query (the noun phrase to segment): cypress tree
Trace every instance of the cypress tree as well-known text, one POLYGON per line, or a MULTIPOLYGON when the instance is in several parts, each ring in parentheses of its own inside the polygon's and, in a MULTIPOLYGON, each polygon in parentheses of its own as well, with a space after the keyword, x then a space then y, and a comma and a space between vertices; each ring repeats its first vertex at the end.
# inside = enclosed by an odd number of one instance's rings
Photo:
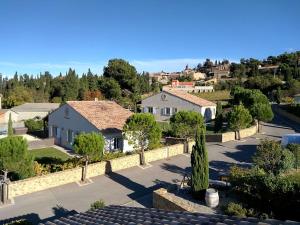
POLYGON ((205 128, 203 127, 197 129, 195 140, 196 141, 194 146, 193 147, 191 157, 192 175, 191 179, 192 183, 192 191, 194 196, 198 198, 204 197, 205 190, 209 187, 209 173, 208 156, 207 151, 205 145, 205 128))
POLYGON ((215 133, 219 132, 222 128, 223 124, 222 106, 221 102, 218 101, 217 103, 216 112, 215 120, 214 131, 215 133))
POLYGON ((12 136, 13 135, 13 131, 12 122, 11 113, 9 114, 8 129, 8 136, 12 136))

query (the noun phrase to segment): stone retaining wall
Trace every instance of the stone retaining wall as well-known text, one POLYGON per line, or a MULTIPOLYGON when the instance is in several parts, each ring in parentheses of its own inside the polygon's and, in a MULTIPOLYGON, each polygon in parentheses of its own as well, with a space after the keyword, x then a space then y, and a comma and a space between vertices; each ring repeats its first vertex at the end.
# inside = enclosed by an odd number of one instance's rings
POLYGON ((254 125, 250 127, 245 129, 240 130, 240 138, 245 138, 253 135, 257 133, 257 129, 258 129, 257 125, 254 125))
POLYGON ((172 187, 169 191, 167 189, 163 188, 158 189, 154 191, 153 192, 153 207, 156 208, 171 211, 175 210, 180 211, 196 212, 209 213, 214 213, 214 210, 213 210, 208 207, 204 205, 198 204, 196 204, 192 201, 183 197, 179 196, 174 193, 172 193, 172 191, 176 191, 176 187, 172 187))
MULTIPOLYGON (((10 198, 35 192, 63 185, 70 183, 77 182, 81 180, 82 172, 82 167, 78 168, 70 169, 67 170, 26 179, 18 181, 11 182, 9 188, 9 192, 10 198)), ((105 173, 114 172, 128 168, 140 165, 140 158, 139 154, 130 155, 118 158, 103 162, 95 163, 88 165, 87 178, 91 178, 97 176, 104 175, 105 173)), ((178 155, 183 153, 183 144, 178 144, 151 150, 145 152, 145 156, 146 162, 150 162, 178 155)))

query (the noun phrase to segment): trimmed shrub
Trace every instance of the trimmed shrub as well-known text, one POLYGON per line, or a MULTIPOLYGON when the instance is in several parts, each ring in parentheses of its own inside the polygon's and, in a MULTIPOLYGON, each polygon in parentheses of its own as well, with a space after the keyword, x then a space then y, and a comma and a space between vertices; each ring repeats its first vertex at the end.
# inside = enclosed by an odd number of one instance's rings
POLYGON ((44 124, 43 120, 27 119, 29 120, 25 120, 24 123, 25 127, 28 128, 28 131, 31 132, 43 130, 44 126, 44 124))
POLYGON ((243 206, 241 204, 230 202, 226 207, 224 211, 225 213, 226 214, 230 216, 236 216, 240 218, 242 218, 246 217, 247 211, 247 209, 243 208, 243 206))
POLYGON ((97 201, 95 201, 95 202, 91 204, 90 209, 91 210, 101 209, 105 207, 105 202, 101 199, 97 201))

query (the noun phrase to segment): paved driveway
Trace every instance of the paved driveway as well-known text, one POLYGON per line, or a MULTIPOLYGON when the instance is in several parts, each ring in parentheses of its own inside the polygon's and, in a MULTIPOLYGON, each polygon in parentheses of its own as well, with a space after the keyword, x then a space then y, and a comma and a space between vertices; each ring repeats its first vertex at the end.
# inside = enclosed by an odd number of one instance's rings
MULTIPOLYGON (((93 183, 85 186, 79 186, 75 183, 70 184, 27 195, 21 196, 14 199, 15 203, 11 205, 0 208, 0 220, 15 217, 29 218, 35 222, 45 218, 54 217, 58 217, 66 213, 70 213, 74 210, 78 212, 85 211, 88 209, 91 203, 99 199, 103 199, 107 205, 112 204, 122 205, 123 204, 147 207, 151 207, 151 192, 155 189, 162 185, 173 183, 182 179, 183 174, 190 169, 190 155, 180 155, 167 160, 162 160, 151 163, 152 167, 145 169, 138 167, 128 169, 115 173, 109 175, 92 178, 93 183)), ((227 171, 230 166, 236 163, 246 165, 251 162, 251 157, 255 151, 256 146, 260 139, 266 138, 279 139, 284 134, 293 133, 300 128, 292 122, 275 115, 274 121, 263 126, 263 133, 240 141, 235 141, 224 143, 208 143, 207 147, 209 155, 210 165, 210 178, 214 179, 218 177, 219 173, 223 171, 227 171)))

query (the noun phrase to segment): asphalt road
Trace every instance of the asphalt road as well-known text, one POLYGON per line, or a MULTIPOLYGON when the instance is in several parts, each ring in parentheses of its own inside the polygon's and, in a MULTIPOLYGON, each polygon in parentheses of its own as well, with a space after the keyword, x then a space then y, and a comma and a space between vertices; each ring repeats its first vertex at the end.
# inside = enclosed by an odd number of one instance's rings
MULTIPOLYGON (((67 213, 81 212, 89 209, 90 204, 99 199, 103 199, 107 205, 113 204, 122 205, 128 205, 144 207, 151 207, 151 194, 153 190, 163 185, 167 185, 182 180, 183 174, 190 169, 190 155, 180 155, 167 160, 162 160, 151 163, 151 167, 146 169, 135 167, 107 175, 99 176, 91 179, 94 183, 84 186, 80 186, 74 183, 18 197, 14 199, 14 204, 2 207, 0 207, 0 221, 10 218, 27 218, 34 222, 40 221, 46 218, 52 218, 59 217, 67 213)), ((220 173, 228 171, 229 167, 235 164, 247 165, 251 162, 251 158, 255 151, 257 145, 262 138, 270 138, 279 140, 283 134, 292 133, 300 129, 300 126, 284 118, 275 115, 273 122, 264 124, 262 129, 262 133, 239 141, 233 141, 225 143, 208 143, 207 147, 209 155, 210 165, 210 179, 217 179, 220 173)))

